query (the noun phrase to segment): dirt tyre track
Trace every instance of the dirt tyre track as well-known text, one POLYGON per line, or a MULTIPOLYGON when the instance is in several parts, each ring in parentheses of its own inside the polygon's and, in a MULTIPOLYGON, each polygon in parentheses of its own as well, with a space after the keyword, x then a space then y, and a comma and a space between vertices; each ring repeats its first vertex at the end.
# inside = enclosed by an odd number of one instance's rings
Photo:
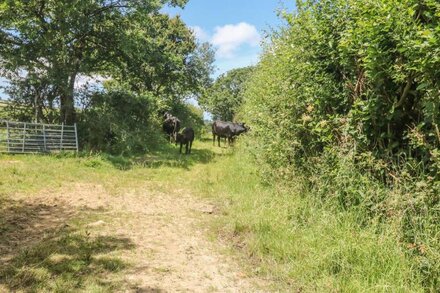
MULTIPOLYGON (((130 245, 116 252, 111 253, 130 265, 117 276, 120 285, 116 292, 168 292, 264 292, 256 287, 257 281, 246 276, 236 262, 220 252, 223 248, 207 239, 207 229, 204 224, 206 217, 215 217, 211 205, 189 194, 184 190, 176 190, 168 194, 146 188, 121 191, 118 195, 107 194, 105 188, 99 185, 83 184, 76 183, 59 191, 51 191, 32 197, 32 202, 46 203, 49 207, 63 207, 63 212, 50 217, 41 218, 39 225, 32 228, 42 230, 35 235, 43 235, 47 225, 62 227, 73 217, 83 217, 84 213, 93 214, 93 217, 86 217, 85 230, 94 238, 112 237, 129 241, 130 245)), ((38 237, 29 243, 39 241, 38 237)), ((0 292, 6 288, 0 286, 0 292)), ((26 238, 26 233, 19 237, 26 238)), ((30 200, 23 198, 18 201, 30 200)))

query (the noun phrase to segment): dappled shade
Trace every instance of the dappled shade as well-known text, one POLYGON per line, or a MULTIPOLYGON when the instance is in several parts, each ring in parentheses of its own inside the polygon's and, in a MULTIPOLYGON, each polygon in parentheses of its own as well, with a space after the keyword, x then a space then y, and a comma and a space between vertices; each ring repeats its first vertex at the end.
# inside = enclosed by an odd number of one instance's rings
POLYGON ((97 286, 103 288, 114 288, 121 285, 106 281, 106 275, 120 271, 128 267, 127 263, 115 256, 107 256, 106 254, 120 250, 133 249, 134 245, 130 239, 111 236, 92 236, 88 232, 79 230, 67 223, 77 214, 70 206, 54 204, 33 203, 20 201, 2 199, 0 214, 0 258, 2 265, 0 269, 0 289, 4 286, 10 290, 28 290, 32 291, 37 288, 51 291, 61 288, 68 291, 84 289, 88 286, 97 286))

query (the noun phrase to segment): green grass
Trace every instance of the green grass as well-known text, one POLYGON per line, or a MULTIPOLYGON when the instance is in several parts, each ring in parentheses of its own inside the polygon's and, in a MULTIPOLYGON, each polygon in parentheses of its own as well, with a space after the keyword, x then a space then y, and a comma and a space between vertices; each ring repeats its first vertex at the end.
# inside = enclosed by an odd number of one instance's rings
POLYGON ((4 197, 0 199, 0 232, 2 236, 0 240, 0 255, 4 262, 0 268, 0 290, 35 292, 113 292, 122 288, 122 271, 131 265, 117 256, 120 251, 134 249, 130 239, 113 236, 103 236, 90 232, 86 225, 98 217, 102 218, 98 211, 84 211, 72 217, 66 216, 69 211, 60 206, 51 206, 44 203, 35 203, 11 200, 4 197), (44 222, 45 229, 34 229, 33 227, 44 222), (46 215, 52 216, 51 220, 47 221, 46 215))
POLYGON ((412 264, 397 236, 397 228, 390 225, 380 228, 376 226, 366 227, 358 224, 356 212, 337 212, 314 201, 314 197, 295 187, 271 186, 262 185, 257 177, 258 167, 251 164, 247 155, 242 150, 214 164, 207 165, 200 169, 198 175, 201 179, 197 186, 199 193, 220 201, 223 211, 218 222, 213 224, 216 234, 242 255, 244 259, 250 259, 250 268, 255 272, 276 281, 277 285, 276 290, 303 290, 307 292, 423 292, 419 279, 412 272, 412 264))
POLYGON ((24 250, 16 257, 5 268, 0 270, 0 276, 10 289, 47 290, 51 292, 74 292, 80 290, 87 292, 96 291, 111 291, 119 284, 110 282, 106 284, 101 276, 106 273, 116 273, 126 268, 127 264, 117 257, 100 257, 95 255, 111 252, 120 249, 129 249, 131 245, 129 239, 120 239, 112 237, 91 237, 87 234, 66 229, 55 234, 53 238, 47 238, 30 248, 24 250))
MULTIPOLYGON (((78 209, 70 215, 72 207, 68 209, 58 205, 38 201, 42 196, 47 198, 52 194, 68 190, 76 184, 99 185, 111 196, 120 196, 128 190, 148 188, 155 191, 168 193, 171 188, 190 188, 196 179, 191 175, 194 170, 221 158, 221 153, 228 150, 211 150, 206 142, 196 142, 191 156, 180 155, 174 145, 165 145, 156 152, 140 156, 126 157, 103 154, 78 154, 65 153, 50 155, 10 155, 0 154, 0 239, 0 260, 5 261, 0 267, 0 290, 12 291, 16 290, 52 292, 115 292, 127 290, 123 281, 124 272, 132 265, 122 258, 120 251, 134 249, 129 239, 100 236, 96 228, 90 229, 87 224, 100 220, 110 223, 112 219, 106 219, 103 210, 78 209), (39 235, 41 229, 33 232, 32 226, 39 225, 46 214, 51 215, 52 220, 44 230, 44 235, 39 235)), ((126 215, 117 215, 120 219, 126 215)))
MULTIPOLYGON (((31 218, 36 207, 10 201, 17 195, 24 195, 28 198, 49 190, 59 190, 73 182, 84 182, 103 185, 110 194, 119 195, 124 189, 145 186, 164 193, 178 185, 191 193, 217 203, 219 211, 210 221, 213 233, 220 240, 228 244, 232 251, 252 273, 274 281, 274 290, 285 291, 301 290, 308 292, 422 292, 417 275, 413 274, 411 262, 395 234, 396 229, 391 224, 378 230, 376 226, 367 227, 358 225, 355 212, 337 212, 316 202, 293 183, 289 187, 263 185, 258 176, 258 166, 253 165, 245 152, 238 149, 213 148, 209 140, 196 142, 192 156, 179 155, 175 146, 166 146, 154 153, 143 156, 126 158, 103 154, 74 156, 66 154, 50 156, 0 156, 0 199, 4 208, 0 210, 0 233, 13 233, 17 227, 9 219, 18 215, 22 218, 31 218)), ((55 229, 34 245, 18 253, 7 266, 0 269, 0 283, 12 289, 23 289, 31 291, 71 291, 100 292, 121 290, 121 277, 130 264, 117 257, 117 250, 132 249, 129 239, 102 238, 88 234, 85 224, 100 214, 98 210, 83 212, 70 220, 67 227, 55 229)))

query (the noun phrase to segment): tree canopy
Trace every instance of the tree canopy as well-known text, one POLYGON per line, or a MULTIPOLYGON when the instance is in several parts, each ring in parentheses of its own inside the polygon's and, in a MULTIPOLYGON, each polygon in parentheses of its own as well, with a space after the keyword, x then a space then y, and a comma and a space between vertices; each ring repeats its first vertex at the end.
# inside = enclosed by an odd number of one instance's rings
POLYGON ((244 111, 255 126, 254 132, 266 141, 277 141, 275 150, 266 150, 277 157, 268 161, 288 163, 294 153, 299 163, 306 157, 320 154, 327 146, 344 142, 354 142, 359 151, 370 151, 380 158, 396 158, 404 152, 427 162, 439 144, 440 75, 437 69, 440 64, 439 2, 431 0, 379 1, 326 0, 322 1, 298 1, 298 12, 285 17, 290 25, 273 36, 246 94, 247 103, 244 111))
POLYGON ((214 116, 214 119, 220 119, 226 121, 233 121, 235 116, 243 102, 243 95, 245 88, 246 82, 249 78, 253 70, 253 67, 245 67, 231 70, 226 73, 219 76, 214 83, 205 94, 199 98, 199 103, 214 116))
POLYGON ((75 106, 77 102, 74 89, 79 76, 107 76, 129 85, 132 90, 139 92, 147 91, 164 100, 182 98, 187 95, 198 94, 209 76, 212 59, 208 58, 212 49, 203 45, 198 45, 192 32, 178 17, 171 17, 159 11, 165 5, 183 5, 187 2, 183 0, 144 0, 138 1, 118 0, 92 0, 88 1, 72 0, 38 0, 22 1, 6 0, 0 6, 0 56, 1 76, 8 78, 12 84, 10 91, 19 99, 33 106, 38 119, 43 119, 41 108, 60 106, 60 122, 71 123, 75 121, 75 106))

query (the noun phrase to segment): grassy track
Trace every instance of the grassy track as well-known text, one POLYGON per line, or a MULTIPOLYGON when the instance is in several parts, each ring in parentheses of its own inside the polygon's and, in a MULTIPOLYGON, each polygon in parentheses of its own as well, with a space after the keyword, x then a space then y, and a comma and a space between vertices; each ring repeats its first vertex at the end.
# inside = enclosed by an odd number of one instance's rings
MULTIPOLYGON (((155 237, 164 237, 161 247, 168 238, 160 233, 152 236, 141 223, 157 218, 145 218, 148 213, 159 218, 156 228, 174 227, 189 217, 181 210, 190 202, 190 211, 208 203, 213 205, 202 219, 195 222, 199 227, 206 222, 216 242, 224 243, 235 256, 243 260, 244 275, 272 281, 264 290, 290 291, 294 290, 332 292, 398 292, 421 291, 411 272, 410 264, 396 240, 392 228, 379 232, 357 225, 353 214, 333 214, 330 209, 309 201, 303 192, 294 188, 264 186, 258 181, 257 167, 252 165, 244 151, 212 147, 210 141, 196 142, 194 153, 189 157, 176 155, 176 149, 168 146, 154 154, 137 158, 127 158, 102 155, 71 157, 67 155, 51 156, 0 156, 0 234, 0 260, 7 265, 0 267, 0 290, 69 291, 83 291, 92 292, 132 290, 155 280, 147 279, 130 280, 134 268, 141 267, 138 259, 151 259, 144 266, 156 265, 149 274, 172 276, 175 262, 162 267, 159 260, 151 256, 158 247, 143 246, 145 242, 153 241, 155 237), (137 210, 151 204, 165 210, 137 210)), ((216 280, 208 290, 222 292, 224 279, 216 280)), ((183 226, 168 236, 173 239, 173 233, 179 233, 183 226)))

